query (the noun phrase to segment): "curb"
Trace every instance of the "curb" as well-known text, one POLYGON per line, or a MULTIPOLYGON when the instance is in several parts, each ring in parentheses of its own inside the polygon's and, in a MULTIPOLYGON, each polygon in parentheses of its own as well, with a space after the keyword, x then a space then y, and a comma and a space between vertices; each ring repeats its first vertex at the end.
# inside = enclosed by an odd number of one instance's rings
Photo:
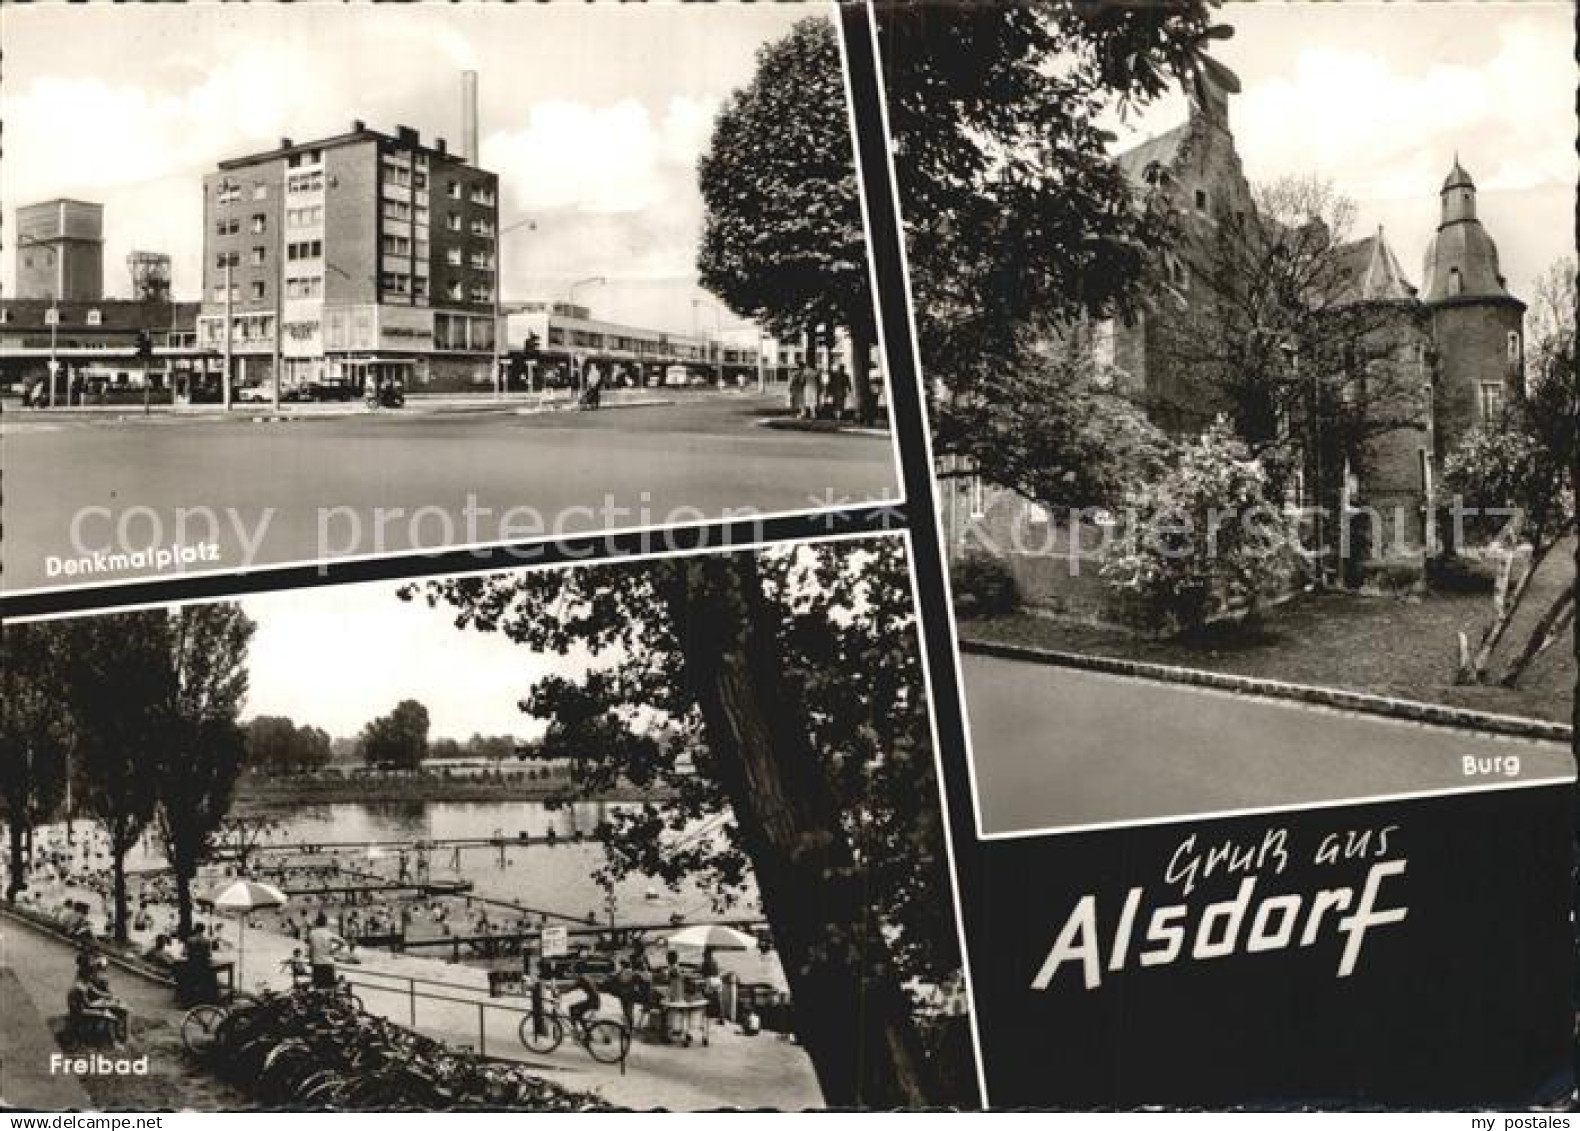
MULTIPOLYGON (((593 412, 603 412, 618 409, 626 409, 670 406, 680 403, 674 399, 652 398, 648 399, 610 402, 601 405, 593 412)), ((528 416, 583 411, 580 405, 573 401, 553 405, 539 406, 524 406, 514 410, 514 414, 520 416, 528 416)))
POLYGON ((1008 644, 960 639, 959 652, 1171 683, 1198 686, 1248 695, 1285 700, 1442 727, 1488 733, 1536 741, 1571 744, 1574 730, 1569 725, 1490 713, 1371 694, 1136 661, 1008 644))
POLYGON ((756 420, 757 426, 773 430, 802 432, 816 434, 844 434, 870 436, 887 438, 892 434, 888 429, 858 425, 833 425, 826 427, 808 426, 807 422, 798 422, 772 417, 765 417, 756 420))
MULTIPOLYGON (((12 906, 0 904, 0 918, 21 924, 75 950, 84 949, 82 943, 37 920, 30 915, 12 906)), ((155 984, 171 988, 175 986, 174 980, 156 974, 99 945, 95 938, 93 946, 94 951, 120 970, 142 978, 155 984)))

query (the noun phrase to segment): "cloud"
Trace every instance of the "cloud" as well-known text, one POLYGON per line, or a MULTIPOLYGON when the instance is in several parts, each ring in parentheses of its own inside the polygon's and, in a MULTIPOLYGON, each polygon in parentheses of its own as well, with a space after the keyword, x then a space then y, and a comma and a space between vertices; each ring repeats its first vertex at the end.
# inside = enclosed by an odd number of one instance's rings
POLYGON ((482 144, 484 164, 498 172, 517 208, 526 212, 572 207, 591 212, 636 212, 659 205, 672 190, 675 174, 689 169, 706 141, 714 113, 701 99, 672 98, 662 119, 656 122, 647 107, 630 98, 601 107, 558 98, 534 104, 524 128, 492 134, 482 144))
POLYGON ((1533 22, 1512 21, 1499 28, 1497 45, 1482 66, 1435 63, 1415 70, 1403 68, 1388 50, 1312 46, 1299 50, 1290 73, 1250 86, 1235 107, 1237 138, 1255 169, 1320 170, 1338 179, 1349 194, 1366 199, 1397 199, 1434 191, 1456 150, 1484 188, 1528 188, 1542 183, 1573 180, 1573 150, 1553 140, 1572 135, 1571 101, 1573 66, 1550 34, 1533 22))

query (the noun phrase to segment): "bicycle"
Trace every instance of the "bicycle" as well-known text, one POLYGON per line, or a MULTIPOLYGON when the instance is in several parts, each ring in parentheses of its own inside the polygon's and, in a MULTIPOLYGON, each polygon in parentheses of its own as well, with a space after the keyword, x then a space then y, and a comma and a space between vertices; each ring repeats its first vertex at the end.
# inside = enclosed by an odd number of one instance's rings
POLYGON ((190 1054, 201 1059, 206 1058, 218 1043, 220 1029, 238 1013, 259 1003, 260 998, 245 991, 231 989, 219 1003, 201 1003, 187 1010, 180 1024, 180 1034, 183 1045, 190 1054))
POLYGON ((539 1012, 530 1012, 523 1016, 518 1032, 524 1046, 534 1052, 544 1055, 551 1053, 563 1042, 567 1027, 571 1029, 575 1038, 597 1062, 608 1064, 621 1063, 627 1056, 631 1040, 630 1030, 622 1022, 585 1015, 577 1019, 560 1010, 556 1004, 539 1012))

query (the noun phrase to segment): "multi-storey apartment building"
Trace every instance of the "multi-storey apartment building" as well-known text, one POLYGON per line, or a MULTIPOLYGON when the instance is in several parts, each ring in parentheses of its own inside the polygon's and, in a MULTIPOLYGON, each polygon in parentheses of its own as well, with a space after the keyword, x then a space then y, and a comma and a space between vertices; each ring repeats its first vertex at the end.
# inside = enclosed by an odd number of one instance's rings
POLYGON ((279 367, 283 388, 309 381, 356 385, 393 376, 412 391, 443 391, 489 387, 494 380, 498 179, 447 148, 443 138, 424 145, 416 130, 400 126, 392 137, 355 121, 347 133, 301 145, 285 139, 272 151, 226 160, 204 180, 204 279, 199 344, 231 355, 236 388, 269 380, 279 367))

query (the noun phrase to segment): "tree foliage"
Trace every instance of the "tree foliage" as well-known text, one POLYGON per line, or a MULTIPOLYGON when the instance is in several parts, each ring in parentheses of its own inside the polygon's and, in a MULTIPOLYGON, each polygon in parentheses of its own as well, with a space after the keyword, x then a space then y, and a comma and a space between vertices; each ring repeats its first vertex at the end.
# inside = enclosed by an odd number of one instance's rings
POLYGON ((925 696, 903 547, 893 538, 868 541, 446 581, 428 586, 428 598, 455 607, 457 625, 504 633, 529 648, 564 655, 584 648, 594 660, 582 674, 549 676, 533 687, 523 707, 549 724, 544 750, 573 752, 575 783, 591 795, 618 779, 668 786, 668 800, 616 810, 598 831, 614 872, 640 871, 676 881, 689 876, 728 900, 756 881, 795 999, 817 1005, 797 1013, 797 1023, 830 1103, 940 1103, 930 1069, 919 1062, 902 980, 939 980, 960 968, 925 696))
POLYGON ((978 472, 997 483, 998 464, 980 457, 1019 441, 1018 421, 978 410, 978 405, 1008 405, 1029 391, 1016 383, 1053 328, 1091 318, 1130 315, 1139 307, 1146 265, 1171 235, 1168 217, 1151 193, 1139 200, 1107 150, 1115 138, 1098 123, 1105 110, 1145 103, 1195 72, 1202 43, 1227 32, 1210 24, 1208 4, 1192 0, 1146 5, 1096 4, 1065 0, 1038 4, 972 5, 891 0, 879 6, 878 15, 896 174, 904 218, 921 360, 932 382, 935 452, 978 457, 978 472))
POLYGON ((1103 576, 1147 627, 1158 632, 1190 632, 1233 605, 1253 613, 1264 589, 1289 562, 1287 526, 1278 510, 1265 504, 1266 472, 1225 421, 1219 421, 1195 439, 1179 445, 1167 470, 1155 480, 1132 491, 1125 513, 1126 527, 1103 567, 1103 576))
POLYGON ((247 758, 247 737, 238 720, 248 687, 247 653, 256 626, 234 602, 186 606, 163 616, 171 659, 171 679, 164 704, 165 732, 158 754, 158 828, 176 883, 179 932, 184 936, 190 929, 192 918, 192 883, 201 864, 210 857, 234 799, 235 789, 247 758))
POLYGON ((876 333, 867 251, 840 51, 835 31, 828 17, 814 16, 798 21, 786 36, 762 48, 751 83, 733 93, 717 117, 708 150, 698 162, 698 184, 707 211, 698 254, 699 281, 735 312, 748 316, 778 336, 794 339, 820 325, 847 328, 853 342, 853 383, 858 413, 866 417, 873 401, 868 379, 869 352, 876 333))
POLYGON ((76 727, 75 778, 83 810, 92 816, 108 838, 112 869, 114 935, 120 941, 126 940, 127 912, 125 857, 154 820, 158 806, 162 756, 168 736, 175 659, 164 612, 139 611, 87 617, 62 625, 66 634, 64 695, 76 727))
POLYGON ((363 759, 369 766, 408 771, 416 770, 429 753, 428 736, 430 721, 427 709, 417 700, 401 700, 389 714, 377 717, 365 725, 358 738, 358 746, 363 759))
POLYGON ((57 816, 64 798, 75 730, 64 697, 64 633, 57 623, 8 624, 0 632, 0 807, 8 825, 10 866, 6 891, 10 897, 26 885, 25 858, 33 829, 57 816))
POLYGON ((255 771, 272 775, 287 775, 311 772, 326 767, 332 759, 332 739, 320 728, 305 724, 299 725, 288 717, 263 715, 252 718, 246 725, 247 765, 255 771))
POLYGON ((1362 478, 1373 460, 1373 443, 1394 432, 1419 426, 1425 411, 1421 390, 1430 375, 1414 361, 1410 346, 1425 339, 1424 314, 1403 299, 1365 298, 1361 288, 1366 262, 1360 262, 1351 235, 1355 207, 1325 179, 1296 175, 1253 187, 1246 202, 1222 201, 1210 225, 1175 244, 1174 256, 1190 272, 1189 299, 1159 321, 1158 361, 1177 376, 1163 402, 1148 405, 1155 415, 1195 432, 1222 413, 1269 472, 1269 497, 1283 499, 1291 473, 1302 468, 1308 496, 1336 514, 1345 466, 1362 478))

